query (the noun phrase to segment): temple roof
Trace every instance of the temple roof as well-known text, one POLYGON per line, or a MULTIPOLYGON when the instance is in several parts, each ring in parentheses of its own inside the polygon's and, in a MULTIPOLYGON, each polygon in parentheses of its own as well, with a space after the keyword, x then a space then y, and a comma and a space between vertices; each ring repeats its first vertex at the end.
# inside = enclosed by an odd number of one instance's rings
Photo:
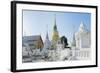
POLYGON ((41 40, 42 44, 43 42, 43 41, 41 37, 41 35, 35 35, 33 36, 23 36, 23 39, 22 39, 24 43, 27 42, 36 41, 41 40))
POLYGON ((40 35, 36 35, 32 36, 23 36, 23 40, 38 40, 40 37, 40 35))

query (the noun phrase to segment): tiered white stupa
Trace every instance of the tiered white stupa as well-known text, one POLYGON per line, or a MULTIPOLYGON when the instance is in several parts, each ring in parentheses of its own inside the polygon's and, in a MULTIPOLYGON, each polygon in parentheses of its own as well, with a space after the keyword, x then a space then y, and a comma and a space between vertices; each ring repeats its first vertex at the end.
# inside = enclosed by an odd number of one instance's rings
POLYGON ((42 51, 45 56, 48 56, 49 49, 51 48, 51 43, 48 36, 48 32, 47 31, 46 38, 44 43, 44 47, 42 51))
POLYGON ((46 38, 44 44, 44 48, 50 49, 49 48, 52 46, 50 45, 51 43, 49 39, 48 34, 47 32, 46 38))
POLYGON ((90 41, 91 43, 90 39, 91 41, 90 33, 86 28, 82 22, 81 23, 79 29, 79 31, 75 33, 76 46, 78 48, 90 48, 90 43, 91 45, 90 41))
POLYGON ((91 46, 90 48, 91 44, 91 38, 90 31, 88 31, 82 22, 81 22, 78 32, 75 33, 75 37, 76 45, 74 52, 73 50, 74 57, 78 59, 79 60, 85 60, 90 59, 90 53, 91 51, 90 50, 91 46))

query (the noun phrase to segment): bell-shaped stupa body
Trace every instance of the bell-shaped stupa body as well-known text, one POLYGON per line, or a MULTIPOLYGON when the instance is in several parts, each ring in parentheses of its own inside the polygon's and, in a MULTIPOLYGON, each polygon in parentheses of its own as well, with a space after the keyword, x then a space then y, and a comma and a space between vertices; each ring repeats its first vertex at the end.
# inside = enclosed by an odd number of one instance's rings
POLYGON ((78 32, 75 33, 76 46, 78 48, 90 48, 91 40, 90 31, 88 31, 82 22, 81 22, 78 32))

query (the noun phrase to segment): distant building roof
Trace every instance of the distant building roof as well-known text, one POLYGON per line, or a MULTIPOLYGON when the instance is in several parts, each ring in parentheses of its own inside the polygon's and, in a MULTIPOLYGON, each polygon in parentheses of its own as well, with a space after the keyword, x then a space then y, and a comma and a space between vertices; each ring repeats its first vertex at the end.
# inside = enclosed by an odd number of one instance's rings
POLYGON ((34 35, 36 36, 23 36, 23 40, 37 40, 42 36, 38 35, 34 35))
POLYGON ((43 43, 41 36, 42 35, 34 35, 32 36, 23 36, 23 40, 22 38, 23 42, 33 41, 36 41, 40 39, 42 42, 43 43))

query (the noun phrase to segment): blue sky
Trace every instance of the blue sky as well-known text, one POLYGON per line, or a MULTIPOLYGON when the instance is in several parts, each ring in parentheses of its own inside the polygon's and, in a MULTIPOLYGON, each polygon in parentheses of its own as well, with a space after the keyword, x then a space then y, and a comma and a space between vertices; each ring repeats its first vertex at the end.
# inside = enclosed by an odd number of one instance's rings
POLYGON ((48 32, 50 41, 52 38, 53 28, 55 20, 56 17, 56 23, 57 27, 60 37, 64 35, 65 36, 67 37, 69 43, 71 43, 72 39, 73 33, 78 31, 79 27, 81 22, 83 22, 83 23, 88 30, 92 29, 91 28, 91 14, 89 13, 84 13, 68 12, 59 12, 43 11, 37 11, 27 10, 23 10, 23 36, 36 35, 41 35, 41 36, 44 42, 46 36, 47 30, 48 32))

